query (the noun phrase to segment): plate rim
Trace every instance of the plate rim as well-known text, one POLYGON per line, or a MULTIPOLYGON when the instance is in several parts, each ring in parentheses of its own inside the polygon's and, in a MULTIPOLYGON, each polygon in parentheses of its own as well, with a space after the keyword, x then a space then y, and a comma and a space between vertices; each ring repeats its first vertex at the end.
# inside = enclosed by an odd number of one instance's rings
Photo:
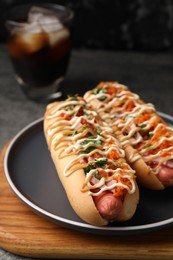
MULTIPOLYGON (((173 224, 173 217, 163 220, 147 224, 139 225, 131 226, 133 225, 125 226, 104 226, 102 227, 72 220, 58 216, 45 210, 31 201, 24 195, 22 193, 15 185, 10 175, 8 168, 8 162, 10 155, 11 151, 15 145, 25 133, 38 125, 42 122, 43 122, 44 117, 41 117, 28 124, 19 131, 14 137, 7 148, 4 158, 4 170, 5 176, 11 188, 18 197, 28 206, 35 212, 39 214, 40 213, 42 214, 41 215, 51 219, 54 222, 58 221, 59 225, 65 226, 62 224, 66 224, 69 227, 73 229, 79 229, 81 232, 81 228, 82 228, 87 232, 94 233, 92 232, 97 233, 105 235, 110 234, 108 235, 115 234, 113 235, 120 234, 128 234, 130 231, 130 234, 135 233, 141 233, 145 231, 145 232, 157 229, 162 228, 171 224, 173 224)), ((173 116, 170 115, 159 111, 157 111, 160 116, 164 118, 173 122, 173 116)))

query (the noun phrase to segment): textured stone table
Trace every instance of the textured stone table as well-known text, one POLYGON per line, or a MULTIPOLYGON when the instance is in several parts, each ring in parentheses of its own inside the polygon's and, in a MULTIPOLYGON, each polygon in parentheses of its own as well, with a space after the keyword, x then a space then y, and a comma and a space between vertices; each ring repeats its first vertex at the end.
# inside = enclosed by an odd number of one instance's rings
MULTIPOLYGON (((169 53, 148 53, 116 52, 97 50, 88 50, 83 49, 79 50, 73 50, 68 73, 63 85, 64 94, 75 93, 83 94, 86 90, 94 87, 100 80, 116 80, 129 86, 131 90, 137 92, 145 101, 154 103, 158 110, 168 114, 173 115, 173 54, 169 53)), ((6 49, 4 45, 0 45, 0 149, 2 149, 6 142, 16 134, 25 126, 35 120, 43 116, 45 104, 36 103, 27 99, 14 79, 13 71, 7 55, 6 49)), ((21 260, 26 258, 13 255, 0 249, 0 260, 21 260)))

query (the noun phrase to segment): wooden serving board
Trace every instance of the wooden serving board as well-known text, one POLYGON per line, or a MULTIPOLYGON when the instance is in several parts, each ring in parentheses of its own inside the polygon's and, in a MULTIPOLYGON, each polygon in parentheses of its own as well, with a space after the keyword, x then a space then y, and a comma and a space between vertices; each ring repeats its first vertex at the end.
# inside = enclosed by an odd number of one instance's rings
POLYGON ((136 259, 140 260, 141 259, 161 259, 168 260, 173 259, 173 228, 166 229, 159 231, 140 235, 114 236, 103 236, 90 234, 72 230, 58 226, 37 215, 17 197, 11 189, 4 175, 4 169, 3 165, 4 157, 8 144, 7 144, 0 154, 0 247, 15 254, 32 257, 45 258, 96 259, 127 259, 131 260, 136 259))

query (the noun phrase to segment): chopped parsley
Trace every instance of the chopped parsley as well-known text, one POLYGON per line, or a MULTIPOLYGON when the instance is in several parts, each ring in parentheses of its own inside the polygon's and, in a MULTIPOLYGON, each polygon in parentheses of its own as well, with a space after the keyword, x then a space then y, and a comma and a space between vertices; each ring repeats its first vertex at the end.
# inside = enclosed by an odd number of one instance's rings
POLYGON ((153 137, 153 133, 151 132, 148 133, 148 134, 151 139, 153 137))
POLYGON ((87 173, 91 170, 96 168, 95 167, 93 163, 90 163, 85 167, 84 172, 87 173))
POLYGON ((140 128, 144 128, 148 125, 144 124, 138 125, 140 128))
POLYGON ((104 101, 106 98, 106 96, 101 96, 99 97, 98 98, 99 101, 104 101))
POLYGON ((70 94, 66 96, 72 101, 78 101, 78 95, 70 95, 70 94))
POLYGON ((101 87, 93 89, 91 93, 93 94, 97 94, 101 92, 103 89, 104 88, 101 87))
POLYGON ((98 164, 101 168, 105 169, 106 163, 107 163, 107 159, 108 158, 104 157, 101 159, 96 159, 96 164, 98 164))
POLYGON ((94 177, 100 180, 103 176, 100 174, 99 175, 99 171, 96 171, 95 175, 94 173, 94 177))
POLYGON ((83 142, 84 145, 89 143, 93 143, 97 145, 101 145, 102 143, 102 141, 101 140, 91 139, 85 139, 83 142))
POLYGON ((99 167, 102 167, 100 168, 105 169, 107 161, 107 159, 108 158, 104 157, 100 159, 97 159, 93 162, 89 163, 85 168, 84 170, 86 174, 87 173, 91 170, 94 169, 95 169, 99 167))
POLYGON ((85 153, 89 153, 96 149, 97 149, 97 145, 101 145, 102 143, 102 141, 101 140, 91 139, 85 139, 83 142, 84 145, 91 144, 91 145, 84 150, 80 152, 81 154, 85 153))
POLYGON ((84 150, 80 152, 82 154, 89 153, 96 149, 96 147, 94 146, 90 146, 88 147, 84 150))
POLYGON ((149 144, 144 147, 144 148, 149 149, 152 147, 152 144, 149 144))

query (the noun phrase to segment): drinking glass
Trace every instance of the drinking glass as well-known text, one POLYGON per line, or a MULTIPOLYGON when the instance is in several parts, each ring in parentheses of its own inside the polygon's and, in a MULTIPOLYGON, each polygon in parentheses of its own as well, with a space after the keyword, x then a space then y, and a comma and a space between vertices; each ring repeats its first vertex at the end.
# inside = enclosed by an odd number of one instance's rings
POLYGON ((15 75, 17 81, 28 98, 38 101, 47 101, 59 98, 62 94, 60 90, 61 81, 63 80, 66 74, 68 67, 72 44, 71 27, 74 15, 72 10, 64 6, 53 4, 43 3, 45 4, 38 4, 35 6, 29 4, 17 6, 10 11, 6 23, 6 27, 8 32, 7 45, 8 52, 14 69, 15 75))

